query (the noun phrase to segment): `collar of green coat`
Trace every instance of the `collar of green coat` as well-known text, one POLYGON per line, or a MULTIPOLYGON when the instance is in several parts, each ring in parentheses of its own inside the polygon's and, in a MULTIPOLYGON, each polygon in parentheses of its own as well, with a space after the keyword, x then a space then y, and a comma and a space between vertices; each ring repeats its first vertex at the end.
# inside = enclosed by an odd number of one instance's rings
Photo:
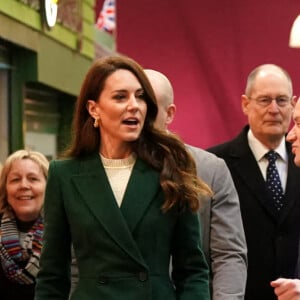
POLYGON ((159 173, 141 160, 137 159, 135 164, 126 189, 121 207, 119 208, 113 194, 99 155, 95 155, 81 160, 80 164, 79 172, 72 177, 76 190, 89 208, 91 212, 120 247, 124 249, 130 256, 145 267, 147 267, 134 240, 132 234, 137 224, 149 206, 151 202, 156 196, 160 188, 159 179, 159 173))

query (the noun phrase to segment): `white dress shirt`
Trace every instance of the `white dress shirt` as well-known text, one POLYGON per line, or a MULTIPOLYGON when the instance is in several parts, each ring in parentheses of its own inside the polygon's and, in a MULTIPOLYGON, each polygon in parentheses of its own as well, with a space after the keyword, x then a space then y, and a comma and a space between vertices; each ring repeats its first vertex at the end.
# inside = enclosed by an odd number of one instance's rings
MULTIPOLYGON (((268 159, 264 155, 271 150, 265 146, 255 137, 250 129, 248 132, 248 143, 251 150, 257 162, 262 173, 264 179, 266 180, 266 172, 268 164, 268 159)), ((285 193, 286 184, 287 180, 288 160, 288 155, 286 150, 285 141, 285 137, 283 136, 281 141, 279 145, 276 149, 273 149, 279 156, 276 161, 276 165, 280 178, 283 190, 285 193)))

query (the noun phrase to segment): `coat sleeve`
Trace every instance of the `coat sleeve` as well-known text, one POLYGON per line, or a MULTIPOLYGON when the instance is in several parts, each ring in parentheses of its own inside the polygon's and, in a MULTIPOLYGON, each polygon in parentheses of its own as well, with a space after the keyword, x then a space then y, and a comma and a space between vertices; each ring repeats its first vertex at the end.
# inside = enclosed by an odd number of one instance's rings
POLYGON ((212 182, 212 188, 214 195, 211 205, 210 238, 210 250, 211 268, 213 276, 212 278, 213 300, 240 300, 244 299, 245 288, 247 276, 247 249, 240 209, 238 196, 230 173, 225 163, 222 159, 216 158, 214 170, 215 170, 212 182))
POLYGON ((208 268, 201 246, 201 234, 199 216, 197 213, 191 213, 188 209, 184 213, 180 214, 177 222, 173 244, 172 259, 172 278, 175 286, 177 298, 179 300, 191 300, 195 299, 208 300, 210 299, 209 284, 209 275, 208 268))
POLYGON ((35 300, 67 300, 69 296, 70 284, 71 239, 67 219, 64 208, 62 196, 62 184, 59 179, 58 173, 56 170, 56 162, 52 160, 49 170, 45 196, 44 212, 45 216, 45 225, 43 246, 40 264, 40 270, 37 277, 37 282, 35 296, 35 300))

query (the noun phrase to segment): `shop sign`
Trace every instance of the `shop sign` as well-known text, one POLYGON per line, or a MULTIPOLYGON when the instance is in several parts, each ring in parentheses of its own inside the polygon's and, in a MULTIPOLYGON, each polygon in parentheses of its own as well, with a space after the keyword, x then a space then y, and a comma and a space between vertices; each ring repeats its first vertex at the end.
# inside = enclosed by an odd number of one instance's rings
POLYGON ((43 11, 45 19, 45 21, 47 25, 50 29, 54 27, 56 23, 57 18, 58 6, 58 0, 43 0, 43 11))

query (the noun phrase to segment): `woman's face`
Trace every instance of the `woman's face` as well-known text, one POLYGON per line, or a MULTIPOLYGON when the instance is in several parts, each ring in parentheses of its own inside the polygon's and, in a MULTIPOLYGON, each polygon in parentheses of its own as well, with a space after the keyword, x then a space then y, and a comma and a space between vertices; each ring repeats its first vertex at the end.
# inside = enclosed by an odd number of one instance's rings
POLYGON ((135 140, 139 137, 143 127, 147 111, 147 105, 144 96, 144 90, 135 75, 128 70, 120 69, 111 74, 106 80, 103 91, 101 93, 97 102, 90 100, 88 106, 91 116, 98 119, 101 137, 101 144, 118 147, 121 144, 126 144, 135 140))
POLYGON ((46 184, 46 179, 40 166, 34 161, 28 158, 24 159, 16 160, 12 165, 11 169, 8 174, 6 183, 7 199, 9 205, 12 209, 19 220, 24 221, 33 221, 38 217, 44 202, 44 196, 46 184))

